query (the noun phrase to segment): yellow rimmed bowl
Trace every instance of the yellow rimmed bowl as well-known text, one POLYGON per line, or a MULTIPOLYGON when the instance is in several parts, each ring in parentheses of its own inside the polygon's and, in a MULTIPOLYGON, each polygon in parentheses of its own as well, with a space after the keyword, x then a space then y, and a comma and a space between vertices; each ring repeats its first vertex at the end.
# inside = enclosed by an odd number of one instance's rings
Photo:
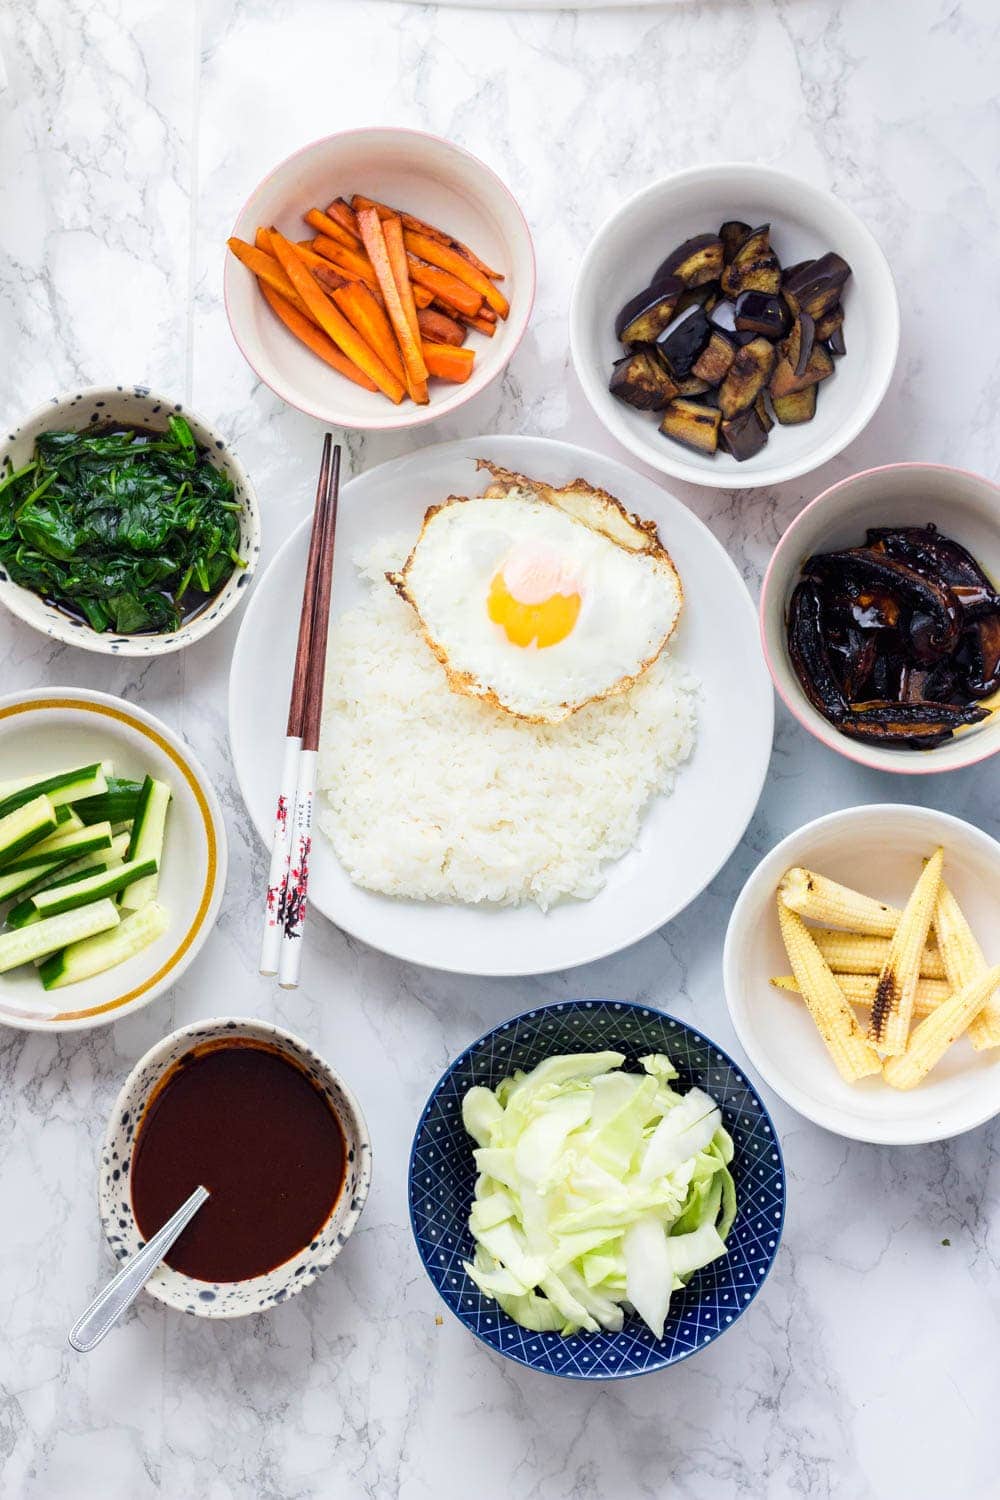
POLYGON ((27 1030, 74 1031, 107 1024, 148 1004, 176 982, 194 959, 215 923, 224 893, 228 860, 226 835, 221 810, 206 773, 180 737, 159 719, 123 699, 86 689, 53 687, 0 697, 0 782, 37 772, 39 777, 104 760, 114 761, 115 775, 140 780, 147 773, 170 784, 172 792, 157 898, 171 916, 168 930, 141 953, 103 974, 46 993, 32 964, 0 974, 0 1024, 27 1030))

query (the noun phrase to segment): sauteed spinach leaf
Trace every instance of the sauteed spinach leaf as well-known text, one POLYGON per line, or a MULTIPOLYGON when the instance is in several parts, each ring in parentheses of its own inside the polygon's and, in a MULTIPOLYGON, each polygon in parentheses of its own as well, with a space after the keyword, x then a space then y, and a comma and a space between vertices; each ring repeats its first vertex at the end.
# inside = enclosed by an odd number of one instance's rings
POLYGON ((16 583, 83 616, 94 630, 125 634, 174 630, 200 597, 215 594, 236 568, 246 566, 239 554, 239 506, 231 480, 199 454, 190 427, 182 417, 172 413, 165 433, 116 429, 94 432, 52 431, 38 437, 32 461, 0 481, 0 563, 16 583))

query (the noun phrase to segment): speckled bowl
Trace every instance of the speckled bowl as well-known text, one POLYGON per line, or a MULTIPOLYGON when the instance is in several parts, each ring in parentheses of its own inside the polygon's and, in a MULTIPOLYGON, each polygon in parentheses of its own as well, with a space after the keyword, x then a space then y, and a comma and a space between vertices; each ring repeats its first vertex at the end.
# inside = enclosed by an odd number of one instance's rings
POLYGON ((740 1318, 759 1291, 777 1255, 784 1220, 785 1182, 781 1150, 769 1114, 743 1069, 708 1038, 684 1022, 650 1007, 613 1000, 577 1000, 542 1007, 504 1022, 472 1044, 451 1064, 432 1092, 415 1132, 409 1170, 409 1202, 412 1232, 426 1272, 448 1308, 468 1330, 495 1352, 536 1371, 571 1378, 597 1380, 639 1375, 672 1366, 714 1341, 740 1318), (695 1274, 683 1291, 673 1292, 662 1339, 658 1340, 639 1318, 629 1315, 620 1333, 537 1333, 520 1327, 475 1286, 463 1268, 475 1249, 467 1223, 475 1187, 474 1141, 464 1132, 460 1102, 472 1084, 493 1088, 515 1069, 530 1070, 549 1056, 606 1049, 623 1052, 631 1069, 649 1051, 667 1052, 679 1072, 677 1088, 699 1087, 716 1099, 736 1149, 732 1167, 739 1209, 727 1242, 727 1254, 695 1274))
POLYGON ((190 410, 141 386, 88 387, 50 400, 5 434, 0 442, 0 479, 30 460, 37 436, 53 429, 82 429, 111 421, 154 429, 165 428, 168 415, 176 411, 187 419, 199 448, 205 448, 214 464, 231 478, 240 505, 240 553, 248 565, 237 571, 205 608, 172 633, 119 635, 109 632, 100 633, 49 604, 34 593, 14 583, 0 567, 0 602, 25 623, 54 639, 96 653, 135 657, 154 657, 178 651, 208 635, 244 599, 260 555, 261 531, 257 499, 247 472, 221 438, 190 410))
POLYGON ((133 1213, 129 1188, 131 1159, 135 1136, 149 1097, 166 1071, 183 1055, 200 1044, 229 1037, 244 1037, 275 1046, 297 1062, 320 1088, 338 1116, 345 1134, 347 1169, 344 1183, 331 1215, 315 1239, 299 1253, 266 1275, 236 1282, 210 1283, 194 1279, 161 1264, 145 1287, 150 1294, 173 1309, 201 1317, 234 1318, 270 1309, 309 1286, 335 1259, 361 1216, 371 1182, 372 1154, 369 1133, 358 1101, 332 1068, 297 1037, 266 1022, 254 1019, 218 1018, 201 1021, 171 1033, 141 1058, 127 1079, 112 1111, 101 1155, 98 1200, 101 1223, 114 1255, 123 1261, 144 1245, 133 1213))

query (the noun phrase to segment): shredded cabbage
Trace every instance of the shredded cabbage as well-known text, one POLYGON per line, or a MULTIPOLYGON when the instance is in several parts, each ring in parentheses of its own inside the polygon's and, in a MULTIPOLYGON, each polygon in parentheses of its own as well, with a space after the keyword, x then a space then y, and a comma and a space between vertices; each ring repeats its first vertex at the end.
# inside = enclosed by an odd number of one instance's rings
POLYGON ((476 1246, 474 1260, 464 1267, 475 1284, 521 1326, 534 1331, 619 1331, 628 1310, 642 1318, 657 1339, 662 1338, 672 1292, 684 1285, 694 1272, 723 1254, 736 1213, 736 1192, 729 1168, 734 1147, 715 1102, 697 1087, 682 1095, 670 1086, 678 1073, 665 1053, 641 1058, 642 1073, 623 1071, 624 1055, 609 1051, 550 1057, 532 1071, 505 1078, 494 1090, 473 1086, 463 1100, 463 1124, 476 1143, 477 1183, 469 1224, 476 1246))

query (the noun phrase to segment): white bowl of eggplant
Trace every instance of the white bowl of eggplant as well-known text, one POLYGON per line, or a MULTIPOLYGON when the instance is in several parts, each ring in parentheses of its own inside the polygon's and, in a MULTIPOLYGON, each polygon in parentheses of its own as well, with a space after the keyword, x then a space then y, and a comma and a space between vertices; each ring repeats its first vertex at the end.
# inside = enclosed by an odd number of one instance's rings
POLYGON ((831 459, 857 437, 876 411, 892 378, 899 345, 899 310, 894 281, 884 254, 855 212, 831 194, 772 168, 747 164, 723 164, 685 170, 645 188, 623 204, 602 226, 586 251, 575 286, 569 323, 573 363, 587 399, 612 435, 644 462, 679 479, 720 488, 759 488, 801 476, 831 459))
POLYGON ((211 632, 243 599, 260 554, 260 515, 250 478, 224 440, 188 409, 142 386, 87 387, 49 401, 11 430, 0 444, 0 602, 24 622, 56 640, 94 652, 133 657, 158 656, 184 648, 211 632))
POLYGON ((760 616, 763 650, 777 691, 799 723, 829 748, 869 768, 905 774, 924 774, 964 768, 1000 752, 1000 488, 985 478, 954 468, 918 462, 888 465, 853 475, 829 488, 806 507, 785 532, 774 552, 762 589, 760 616))

